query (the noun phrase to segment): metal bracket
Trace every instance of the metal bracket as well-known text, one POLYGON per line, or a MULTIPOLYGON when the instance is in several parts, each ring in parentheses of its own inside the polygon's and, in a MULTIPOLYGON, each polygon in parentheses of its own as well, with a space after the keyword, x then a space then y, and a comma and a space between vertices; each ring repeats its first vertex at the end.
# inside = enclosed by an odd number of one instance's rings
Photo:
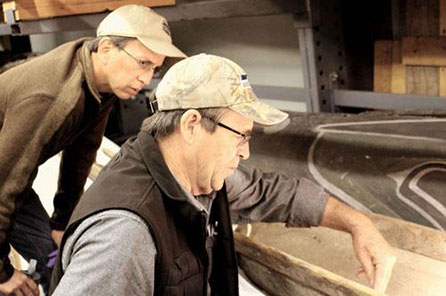
POLYGON ((303 71, 304 77, 304 87, 310 89, 310 99, 307 103, 307 110, 310 112, 336 112, 333 100, 333 89, 338 88, 343 88, 348 85, 344 59, 345 53, 343 43, 342 25, 341 16, 341 0, 322 1, 318 0, 313 1, 307 1, 307 15, 295 15, 295 26, 298 32, 300 53, 302 58, 303 71))

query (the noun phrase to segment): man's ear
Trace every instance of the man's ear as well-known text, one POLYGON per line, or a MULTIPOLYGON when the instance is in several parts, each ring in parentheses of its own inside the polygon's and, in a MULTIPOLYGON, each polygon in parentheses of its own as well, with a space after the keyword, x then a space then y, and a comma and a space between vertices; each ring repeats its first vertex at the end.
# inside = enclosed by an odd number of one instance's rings
POLYGON ((188 110, 181 116, 179 129, 182 137, 188 143, 192 143, 197 136, 198 136, 198 132, 201 128, 201 124, 200 123, 202 119, 201 115, 198 111, 194 109, 189 109, 191 110, 188 110))
POLYGON ((97 52, 100 60, 104 65, 107 64, 108 60, 109 60, 112 49, 116 48, 115 47, 115 46, 112 42, 109 37, 103 37, 99 42, 97 52))

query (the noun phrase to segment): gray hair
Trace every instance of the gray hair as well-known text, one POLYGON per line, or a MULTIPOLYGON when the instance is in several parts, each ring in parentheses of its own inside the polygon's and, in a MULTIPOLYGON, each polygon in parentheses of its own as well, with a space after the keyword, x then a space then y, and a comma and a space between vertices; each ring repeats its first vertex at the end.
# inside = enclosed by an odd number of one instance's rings
POLYGON ((90 52, 97 52, 100 41, 105 37, 106 37, 110 38, 110 41, 117 47, 121 48, 125 46, 129 41, 136 40, 136 38, 132 37, 112 36, 99 36, 94 39, 88 42, 87 47, 90 52))
MULTIPOLYGON (((182 110, 159 111, 144 120, 142 124, 141 131, 147 132, 153 135, 156 139, 165 137, 171 135, 179 126, 181 117, 187 110, 180 109, 182 110)), ((205 130, 211 133, 215 132, 216 128, 216 124, 212 120, 217 121, 221 118, 226 108, 203 108, 201 109, 195 109, 200 113, 202 117, 206 118, 210 118, 211 120, 202 120, 201 123, 205 130)))

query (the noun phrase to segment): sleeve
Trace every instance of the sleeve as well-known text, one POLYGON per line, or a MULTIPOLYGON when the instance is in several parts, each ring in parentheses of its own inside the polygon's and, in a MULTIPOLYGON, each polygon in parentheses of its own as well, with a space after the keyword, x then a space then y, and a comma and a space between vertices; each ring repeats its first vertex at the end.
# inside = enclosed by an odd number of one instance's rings
POLYGON ((304 178, 298 179, 294 178, 290 178, 282 174, 274 173, 265 173, 259 170, 241 164, 238 169, 226 180, 226 184, 233 223, 272 222, 285 222, 287 227, 303 227, 318 226, 321 222, 322 218, 329 195, 322 188, 311 181, 304 178))
POLYGON ((18 102, 8 106, 5 112, 0 132, 0 282, 4 282, 12 276, 13 270, 8 258, 10 248, 7 234, 10 232, 12 226, 11 217, 22 201, 23 193, 31 184, 35 176, 44 140, 42 137, 45 133, 45 128, 42 124, 42 120, 47 113, 48 107, 51 103, 51 99, 46 97, 34 97, 31 99, 23 99, 18 102))
POLYGON ((64 274, 54 292, 54 296, 87 295, 153 295, 156 249, 152 237, 148 228, 141 218, 132 213, 122 210, 110 210, 93 216, 82 222, 75 231, 67 240, 63 249, 62 262, 64 274))
POLYGON ((60 167, 58 187, 54 200, 54 210, 50 222, 52 229, 60 230, 64 230, 75 207, 83 191, 86 181, 96 157, 96 153, 100 146, 106 125, 108 116, 111 110, 112 105, 110 101, 103 109, 85 131, 76 138, 74 142, 65 148, 62 154, 62 158, 60 167))

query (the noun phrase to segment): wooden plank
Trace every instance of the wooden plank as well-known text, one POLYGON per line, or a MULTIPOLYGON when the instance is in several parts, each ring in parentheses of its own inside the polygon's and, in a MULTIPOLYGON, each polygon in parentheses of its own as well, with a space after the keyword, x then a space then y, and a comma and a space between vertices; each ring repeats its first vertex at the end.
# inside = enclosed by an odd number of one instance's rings
POLYGON ((446 0, 439 0, 439 32, 440 36, 445 35, 446 35, 446 0))
MULTIPOLYGON (((440 5, 439 14, 439 35, 442 36, 446 36, 446 0, 440 0, 440 2, 439 7, 440 5)), ((440 67, 439 72, 439 96, 446 96, 446 67, 440 67)))
POLYGON ((387 93, 391 92, 392 65, 392 41, 384 40, 380 40, 375 42, 374 51, 374 92, 383 92, 387 93))
POLYGON ((409 66, 406 66, 406 80, 407 84, 406 89, 406 93, 411 94, 428 95, 437 96, 439 93, 439 84, 438 86, 439 78, 439 67, 409 66))
MULTIPOLYGON (((351 288, 351 281, 369 290, 360 290, 353 295, 362 295, 363 291, 370 291, 367 281, 357 278, 357 271, 360 265, 355 256, 350 234, 321 227, 307 229, 297 228, 287 228, 281 224, 264 224, 260 223, 252 226, 250 238, 253 243, 251 253, 258 253, 258 262, 275 270, 285 269, 289 275, 292 269, 299 273, 302 266, 314 265, 331 272, 338 277, 330 277, 332 283, 338 284, 338 288, 343 287, 351 288), (277 249, 283 257, 287 255, 298 259, 297 261, 285 260, 282 263, 268 258, 277 249), (269 248, 260 250, 255 244, 269 248), (343 278, 347 281, 340 281, 339 277, 343 278)), ((398 259, 390 279, 386 293, 393 296, 406 295, 441 296, 446 295, 446 262, 430 258, 404 250, 394 248, 398 259)), ((317 276, 326 274, 318 271, 313 274, 316 279, 309 277, 299 280, 315 289, 325 283, 317 280, 317 276)), ((325 295, 339 295, 328 290, 319 290, 325 295)), ((237 251, 243 255, 245 251, 241 251, 237 244, 237 251)), ((423 237, 419 237, 419 244, 423 244, 423 237)), ((289 295, 299 295, 289 291, 289 295)), ((437 247, 444 247, 444 242, 437 247)), ((248 270, 244 272, 253 272, 248 270)), ((329 277, 325 276, 324 280, 329 277)))
POLYGON ((364 213, 369 217, 391 246, 438 260, 446 262, 446 233, 435 229, 402 220, 373 213, 364 213))
POLYGON ((15 18, 17 21, 22 20, 29 20, 47 18, 59 16, 93 13, 113 10, 121 6, 129 4, 137 4, 152 7, 174 5, 176 0, 110 0, 106 1, 100 0, 93 1, 81 0, 58 2, 60 1, 39 1, 39 5, 34 2, 36 1, 21 1, 17 0, 15 1, 3 2, 3 10, 12 9, 14 10, 15 18))
POLYGON ((375 42, 375 54, 374 67, 374 91, 377 92, 400 93, 405 93, 406 87, 406 77, 405 68, 402 63, 401 46, 401 41, 388 41, 383 40, 375 42))
MULTIPOLYGON (((418 36, 429 37, 434 37, 438 36, 439 20, 440 0, 412 0, 408 1, 403 1, 406 3, 405 12, 405 32, 404 36, 414 37, 418 36)), ((410 94, 433 95, 439 95, 439 68, 430 66, 414 67, 410 66, 406 68, 406 92, 410 94)))
POLYGON ((405 67, 402 63, 402 58, 401 41, 395 39, 392 43, 392 55, 391 78, 391 93, 405 94, 406 90, 406 78, 405 67))
POLYGON ((405 1, 406 5, 406 12, 405 19, 406 23, 405 30, 405 36, 438 36, 439 18, 439 0, 411 0, 409 1, 405 1))
MULTIPOLYGON (((70 6, 83 5, 91 3, 98 3, 115 2, 119 2, 126 3, 126 0, 113 0, 115 1, 107 0, 90 0, 92 1, 86 0, 12 0, 14 1, 8 0, 3 2, 15 2, 18 7, 28 8, 38 6, 70 6)), ((143 0, 139 3, 150 4, 151 0, 143 0)), ((137 0, 133 2, 139 2, 137 0)), ((169 2, 168 0, 163 2, 169 2)), ((162 1, 157 1, 160 2, 162 1)))
POLYGON ((402 50, 403 54, 402 58, 402 62, 404 65, 419 66, 446 66, 446 36, 441 36, 437 37, 407 37, 403 38, 402 43, 402 50))
POLYGON ((282 251, 276 248, 264 244, 260 244, 249 238, 239 233, 234 233, 235 243, 237 252, 242 255, 239 264, 252 280, 254 275, 261 276, 255 283, 273 295, 340 295, 380 295, 370 288, 345 278, 318 266, 282 251), (250 262, 255 261, 257 264, 268 268, 266 275, 262 277, 255 265, 250 262), (318 291, 321 293, 303 294, 298 292, 318 291), (271 283, 271 275, 275 280, 271 283), (293 284, 285 283, 290 280, 293 284))
POLYGON ((439 96, 446 97, 446 67, 440 67, 439 72, 439 96))

